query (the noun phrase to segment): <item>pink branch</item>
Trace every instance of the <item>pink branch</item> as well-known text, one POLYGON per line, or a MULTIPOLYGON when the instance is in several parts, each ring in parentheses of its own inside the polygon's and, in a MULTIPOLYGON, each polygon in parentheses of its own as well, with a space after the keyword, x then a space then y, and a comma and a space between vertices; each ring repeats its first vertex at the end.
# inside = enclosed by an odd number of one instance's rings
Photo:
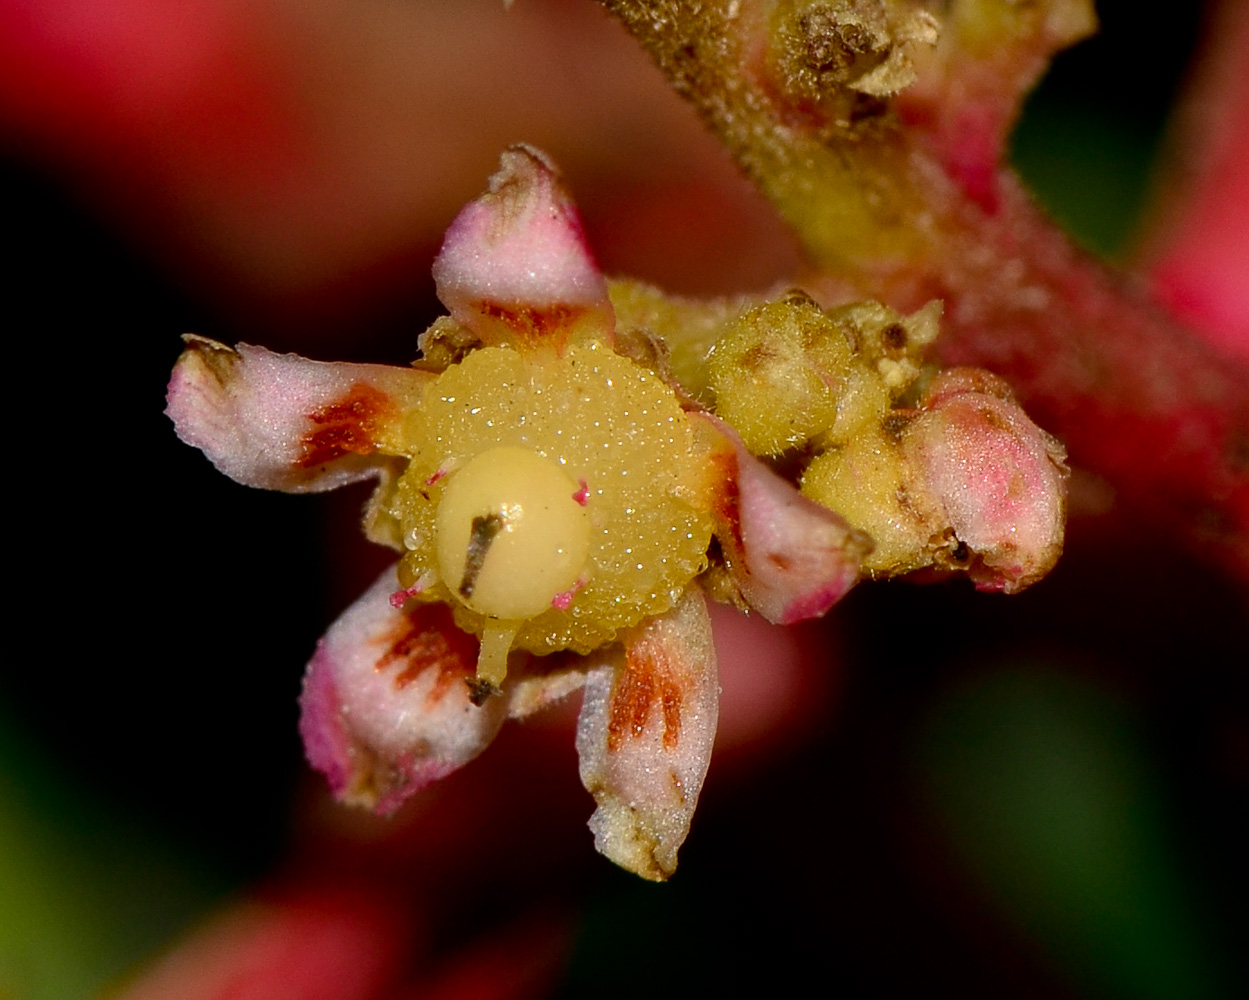
POLYGON ((1190 93, 1181 108, 1180 123, 1173 145, 1176 162, 1161 188, 1169 196, 1147 254, 1153 293, 1174 315, 1204 332, 1215 347, 1249 361, 1249 8, 1242 3, 1224 3, 1208 30, 1209 49, 1190 93))

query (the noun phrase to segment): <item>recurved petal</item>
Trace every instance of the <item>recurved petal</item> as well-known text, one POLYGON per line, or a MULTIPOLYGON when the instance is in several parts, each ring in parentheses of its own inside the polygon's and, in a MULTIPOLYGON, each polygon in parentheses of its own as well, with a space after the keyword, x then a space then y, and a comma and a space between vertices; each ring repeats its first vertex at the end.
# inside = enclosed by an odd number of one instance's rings
POLYGON ((488 191, 465 207, 451 224, 433 268, 438 296, 454 318, 488 344, 512 343, 527 347, 547 339, 559 348, 577 331, 610 341, 613 335, 614 316, 604 279, 589 250, 578 212, 556 169, 545 154, 527 145, 514 145, 502 154, 500 169, 490 178, 488 191))
POLYGON ((597 809, 589 821, 597 849, 615 863, 649 880, 664 880, 676 869, 678 849, 685 839, 710 758, 717 723, 719 686, 709 617, 701 590, 692 585, 675 609, 626 633, 616 660, 591 671, 586 684, 577 735, 581 780, 597 801, 597 809))
POLYGON ((720 439, 716 456, 724 475, 714 505, 719 539, 733 580, 748 605, 775 624, 788 624, 822 615, 858 582, 863 557, 872 550, 870 538, 850 526, 841 516, 805 497, 746 449, 737 434, 724 422, 705 414, 690 415, 715 429, 720 439))
POLYGON ((187 347, 176 364, 168 388, 166 411, 182 441, 200 449, 219 470, 244 485, 295 492, 318 492, 388 473, 395 460, 379 451, 404 412, 418 406, 425 385, 434 376, 409 369, 377 365, 315 362, 292 354, 281 355, 243 343, 234 348, 203 337, 187 335, 187 347))
POLYGON ((957 540, 965 545, 973 559, 968 572, 981 590, 1016 592, 1046 575, 1061 553, 1065 526, 1065 453, 1060 443, 1034 424, 1016 403, 1005 381, 978 369, 962 368, 945 371, 932 382, 921 403, 922 414, 907 426, 902 445, 913 468, 914 488, 940 507, 957 540))
POLYGON ((307 670, 301 700, 300 730, 309 762, 325 774, 337 799, 390 813, 421 788, 462 766, 487 746, 507 716, 507 698, 491 697, 480 706, 473 704, 466 681, 475 677, 478 640, 456 628, 449 610, 444 604, 419 604, 413 600, 397 610, 389 600, 397 585, 393 568, 387 571, 339 618, 321 640, 307 670))

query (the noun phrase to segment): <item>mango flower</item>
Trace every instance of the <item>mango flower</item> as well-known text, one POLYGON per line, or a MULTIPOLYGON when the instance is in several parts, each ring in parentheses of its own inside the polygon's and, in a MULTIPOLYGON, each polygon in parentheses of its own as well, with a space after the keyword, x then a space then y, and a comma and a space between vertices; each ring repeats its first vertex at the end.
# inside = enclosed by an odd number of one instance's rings
POLYGON ((339 619, 319 644, 305 676, 300 727, 308 757, 340 800, 386 813, 480 753, 504 724, 584 689, 576 739, 582 782, 598 804, 590 823, 600 852, 646 879, 670 876, 704 781, 715 735, 719 691, 706 594, 783 624, 822 615, 861 578, 929 569, 967 571, 985 589, 1015 590, 1044 575, 1062 547, 1062 453, 986 373, 940 375, 922 360, 940 305, 903 318, 877 303, 828 313, 797 292, 766 302, 685 303, 631 282, 607 283, 586 246, 578 214, 552 163, 531 147, 507 150, 488 190, 453 221, 434 267, 438 295, 449 311, 418 340, 422 358, 411 368, 325 363, 191 336, 170 382, 168 411, 180 436, 241 484, 312 493, 370 478, 378 483, 363 520, 367 536, 402 555, 339 619), (826 485, 802 493, 760 456, 785 454, 826 485), (870 516, 878 496, 904 497, 906 510, 894 535, 870 516), (793 432, 764 444, 750 415, 765 412, 793 432), (839 455, 841 474, 816 468, 839 455))

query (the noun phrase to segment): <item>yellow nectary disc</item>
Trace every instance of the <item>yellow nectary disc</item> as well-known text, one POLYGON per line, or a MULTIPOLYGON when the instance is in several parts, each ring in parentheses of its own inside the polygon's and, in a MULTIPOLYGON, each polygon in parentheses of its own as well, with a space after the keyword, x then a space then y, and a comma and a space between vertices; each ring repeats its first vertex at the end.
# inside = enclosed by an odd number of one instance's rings
POLYGON ((580 487, 557 464, 525 447, 506 446, 487 449, 451 475, 439 502, 435 521, 439 572, 450 588, 468 607, 490 618, 527 619, 550 609, 553 598, 575 586, 588 557, 591 523, 586 507, 574 497, 580 487))
POLYGON ((400 586, 416 587, 423 600, 449 600, 461 628, 481 635, 507 621, 517 628, 513 647, 543 654, 564 649, 586 652, 613 640, 619 630, 671 609, 693 577, 705 567, 712 522, 703 492, 705 459, 675 393, 656 375, 600 343, 568 345, 562 354, 497 347, 476 349, 437 377, 401 431, 410 463, 398 482, 389 512, 399 525, 407 551, 399 566, 400 586), (553 524, 544 517, 531 540, 523 541, 519 524, 513 538, 504 540, 502 507, 488 508, 486 502, 551 505, 553 524), (461 596, 474 518, 488 518, 492 511, 500 521, 478 524, 478 545, 485 553, 469 597, 461 596))

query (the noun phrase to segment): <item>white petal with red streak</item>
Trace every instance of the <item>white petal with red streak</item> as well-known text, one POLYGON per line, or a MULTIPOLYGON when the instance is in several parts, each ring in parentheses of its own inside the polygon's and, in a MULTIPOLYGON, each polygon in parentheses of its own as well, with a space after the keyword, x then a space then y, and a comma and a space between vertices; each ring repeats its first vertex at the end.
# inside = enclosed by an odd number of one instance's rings
POLYGON ((480 708, 472 703, 466 679, 475 677, 476 642, 460 633, 449 637, 461 655, 422 662, 427 645, 415 640, 416 613, 427 609, 446 610, 436 605, 410 605, 406 610, 393 608, 389 598, 395 587, 394 569, 388 570, 329 628, 307 669, 301 701, 300 729, 310 763, 325 774, 337 798, 390 813, 416 791, 467 763, 489 744, 507 716, 507 698, 491 697, 480 708))
POLYGON ((563 339, 572 323, 594 322, 602 339, 611 339, 615 315, 608 298, 606 283, 588 248, 578 212, 553 164, 542 152, 525 145, 515 145, 502 153, 500 169, 490 178, 488 191, 464 208, 449 227, 433 270, 438 296, 456 320, 490 344, 510 341, 518 332, 516 314, 540 317, 543 334, 563 339))
POLYGON ((716 504, 717 532, 735 583, 749 606, 775 624, 788 624, 822 615, 858 582, 862 559, 871 549, 870 539, 850 526, 841 516, 805 497, 744 447, 739 437, 727 424, 706 414, 690 414, 715 426, 732 452, 726 484, 727 502, 716 504))
POLYGON ((645 878, 662 881, 676 869, 677 851, 685 839, 710 758, 717 723, 719 686, 709 617, 701 590, 692 585, 675 609, 628 632, 623 639, 623 654, 591 671, 586 684, 577 735, 581 780, 598 804, 589 824, 598 850, 615 863, 645 878))
POLYGON ((295 492, 318 492, 389 473, 396 460, 374 453, 376 431, 419 403, 425 384, 434 376, 413 370, 379 365, 316 362, 291 354, 282 355, 241 343, 235 349, 206 338, 189 336, 188 345, 174 369, 168 389, 167 411, 181 440, 201 450, 219 470, 244 485, 295 492))

